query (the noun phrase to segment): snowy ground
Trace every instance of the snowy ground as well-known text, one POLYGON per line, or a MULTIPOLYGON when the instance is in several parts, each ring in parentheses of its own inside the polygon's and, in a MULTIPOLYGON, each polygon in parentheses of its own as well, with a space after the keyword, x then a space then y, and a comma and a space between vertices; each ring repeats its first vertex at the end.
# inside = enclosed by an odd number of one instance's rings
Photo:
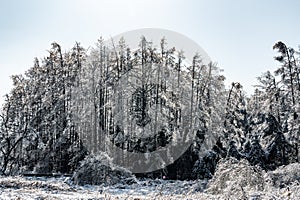
MULTIPOLYGON (((0 179, 1 188, 0 193, 0 199, 65 199, 133 199, 137 200, 142 199, 241 199, 241 197, 224 194, 209 194, 201 191, 202 184, 196 181, 169 181, 153 180, 141 181, 137 184, 129 185, 117 185, 108 187, 102 186, 86 186, 82 187, 69 184, 67 179, 62 178, 56 179, 53 178, 49 179, 45 179, 17 177, 4 177, 0 179)), ((267 191, 260 191, 258 192, 252 191, 248 194, 246 199, 300 199, 300 189, 299 185, 293 185, 289 190, 286 188, 278 189, 274 188, 267 191)))
MULTIPOLYGON (((192 198, 193 190, 198 189, 198 185, 196 181, 172 181, 150 180, 140 181, 136 184, 130 185, 99 186, 79 186, 73 185, 65 178, 50 178, 52 179, 38 178, 12 177, 4 177, 0 179, 1 190, 0 195, 1 199, 137 199, 184 199, 187 194, 192 198)), ((199 192, 198 196, 201 196, 199 192)))
POLYGON ((130 199, 134 200, 151 199, 196 199, 200 200, 205 199, 234 199, 271 200, 288 199, 295 200, 300 199, 300 163, 291 164, 287 166, 281 167, 274 171, 266 173, 251 166, 245 161, 241 161, 227 160, 219 165, 213 179, 207 183, 203 181, 181 181, 159 180, 138 180, 137 183, 130 185, 117 184, 113 186, 80 186, 72 184, 69 178, 40 178, 18 177, 0 177, 0 199, 34 199, 38 200, 43 199, 112 199, 130 199))

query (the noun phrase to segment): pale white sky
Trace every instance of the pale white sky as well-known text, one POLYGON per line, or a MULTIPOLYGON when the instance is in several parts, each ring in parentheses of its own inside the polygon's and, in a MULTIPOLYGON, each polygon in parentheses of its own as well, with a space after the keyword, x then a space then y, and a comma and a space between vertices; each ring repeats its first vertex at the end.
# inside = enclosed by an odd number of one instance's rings
POLYGON ((64 49, 70 49, 77 40, 85 47, 93 46, 101 35, 107 38, 126 31, 141 28, 160 28, 172 30, 185 35, 197 42, 208 54, 212 60, 218 62, 220 68, 224 69, 228 84, 233 81, 240 81, 248 93, 254 92, 251 85, 255 84, 255 78, 268 69, 274 70, 277 64, 272 60, 275 53, 272 49, 274 43, 281 40, 290 46, 297 48, 300 43, 300 28, 299 24, 300 14, 300 1, 286 0, 287 1, 277 0, 270 1, 264 0, 152 0, 29 0, 25 1, 9 0, 0 0, 0 102, 4 101, 2 95, 9 92, 12 84, 9 76, 22 73, 27 69, 32 66, 34 57, 41 58, 48 55, 46 50, 50 48, 53 41, 60 43, 64 49))

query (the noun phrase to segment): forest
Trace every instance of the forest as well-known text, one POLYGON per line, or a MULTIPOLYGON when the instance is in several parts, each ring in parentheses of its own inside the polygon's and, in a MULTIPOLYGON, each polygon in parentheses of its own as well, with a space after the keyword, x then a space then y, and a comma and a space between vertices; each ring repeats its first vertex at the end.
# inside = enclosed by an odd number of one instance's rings
POLYGON ((71 175, 74 182, 80 185, 88 184, 115 183, 119 181, 118 176, 127 184, 139 179, 196 180, 209 180, 214 177, 219 161, 231 159, 246 161, 252 166, 268 172, 293 163, 299 163, 300 117, 300 52, 279 41, 274 44, 274 58, 281 66, 273 72, 267 71, 259 76, 254 94, 247 96, 240 82, 234 82, 227 88, 224 82, 226 78, 216 63, 205 64, 197 53, 191 58, 186 58, 183 51, 169 46, 167 38, 163 38, 155 44, 141 36, 137 49, 130 49, 123 38, 119 41, 105 42, 103 38, 99 39, 94 48, 85 49, 77 42, 72 49, 64 50, 59 44, 54 42, 43 59, 34 59, 33 66, 23 74, 11 76, 13 83, 11 92, 6 95, 0 113, 0 175, 9 176, 28 174, 51 174, 55 173, 71 175))

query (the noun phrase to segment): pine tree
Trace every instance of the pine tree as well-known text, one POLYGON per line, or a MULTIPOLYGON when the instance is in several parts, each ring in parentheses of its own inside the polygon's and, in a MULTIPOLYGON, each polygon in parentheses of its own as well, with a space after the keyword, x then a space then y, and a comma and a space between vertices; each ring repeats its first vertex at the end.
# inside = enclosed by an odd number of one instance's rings
POLYGON ((239 160, 240 160, 241 156, 241 155, 237 149, 237 148, 234 141, 230 141, 229 146, 227 153, 227 157, 233 157, 239 160))
POLYGON ((204 157, 196 161, 193 167, 192 172, 192 178, 195 179, 211 179, 213 176, 214 172, 215 172, 218 159, 217 155, 215 152, 211 151, 209 151, 204 157))
POLYGON ((275 137, 271 143, 267 146, 266 150, 267 154, 267 158, 268 168, 272 170, 273 170, 282 165, 286 165, 290 163, 295 162, 296 160, 295 150, 291 144, 288 143, 282 132, 277 132, 276 136, 275 137))
POLYGON ((258 137, 254 137, 252 140, 251 145, 251 149, 249 153, 247 158, 251 165, 257 165, 264 169, 266 169, 266 156, 265 152, 259 142, 259 141, 258 137))
POLYGON ((249 136, 250 128, 249 123, 249 119, 248 121, 249 116, 247 112, 246 101, 245 95, 243 94, 242 87, 240 83, 232 83, 231 89, 229 91, 226 106, 226 111, 224 123, 224 137, 226 145, 228 146, 230 141, 235 141, 237 145, 238 148, 241 148, 246 140, 249 136))

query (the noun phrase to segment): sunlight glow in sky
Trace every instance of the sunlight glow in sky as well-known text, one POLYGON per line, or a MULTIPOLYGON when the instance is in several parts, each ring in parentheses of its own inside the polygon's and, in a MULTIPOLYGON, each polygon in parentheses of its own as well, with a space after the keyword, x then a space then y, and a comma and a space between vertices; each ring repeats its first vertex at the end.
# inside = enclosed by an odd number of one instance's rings
POLYGON ((33 65, 34 57, 42 58, 48 54, 46 50, 50 48, 53 41, 58 42, 66 50, 71 49, 77 40, 86 48, 93 46, 101 35, 107 38, 126 31, 142 28, 160 28, 167 29, 181 33, 195 41, 206 51, 213 61, 217 62, 219 67, 223 69, 228 83, 240 81, 249 95, 254 91, 252 87, 256 82, 256 77, 267 70, 274 70, 278 64, 272 59, 276 54, 271 47, 280 40, 297 49, 300 42, 300 28, 299 24, 300 14, 300 1, 287 0, 283 1, 275 0, 271 1, 255 0, 158 0, 47 0, 28 0, 24 1, 10 0, 0 0, 0 102, 3 102, 3 95, 9 92, 12 83, 9 77, 14 74, 21 74, 33 65))

